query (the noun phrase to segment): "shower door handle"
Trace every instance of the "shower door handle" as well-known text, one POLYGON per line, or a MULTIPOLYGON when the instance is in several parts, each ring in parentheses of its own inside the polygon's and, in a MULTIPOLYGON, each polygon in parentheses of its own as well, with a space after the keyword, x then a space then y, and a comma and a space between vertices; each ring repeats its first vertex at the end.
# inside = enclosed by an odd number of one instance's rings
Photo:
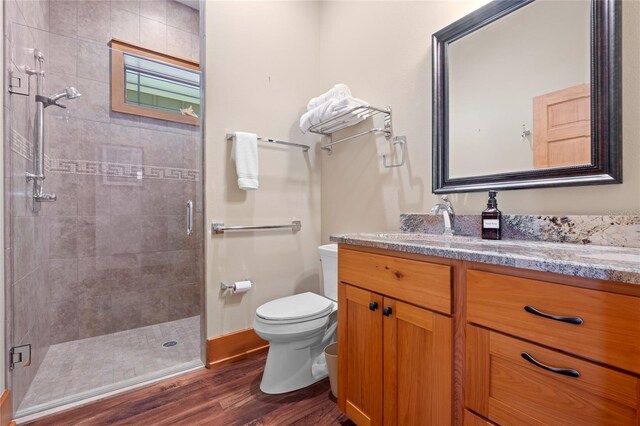
POLYGON ((192 200, 188 200, 186 204, 187 208, 187 235, 189 236, 193 234, 193 202, 192 200))

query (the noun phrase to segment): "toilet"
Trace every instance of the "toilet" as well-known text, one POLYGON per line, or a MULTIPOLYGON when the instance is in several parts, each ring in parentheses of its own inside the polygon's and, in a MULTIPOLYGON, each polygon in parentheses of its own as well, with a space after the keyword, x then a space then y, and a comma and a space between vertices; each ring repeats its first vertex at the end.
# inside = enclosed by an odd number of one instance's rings
POLYGON ((319 247, 323 275, 322 286, 323 296, 308 292, 280 298, 266 303, 257 308, 253 326, 255 333, 270 344, 266 363, 260 387, 261 391, 268 394, 277 394, 289 392, 306 387, 328 376, 324 352, 324 348, 331 343, 335 342, 337 337, 337 244, 327 244, 319 247))

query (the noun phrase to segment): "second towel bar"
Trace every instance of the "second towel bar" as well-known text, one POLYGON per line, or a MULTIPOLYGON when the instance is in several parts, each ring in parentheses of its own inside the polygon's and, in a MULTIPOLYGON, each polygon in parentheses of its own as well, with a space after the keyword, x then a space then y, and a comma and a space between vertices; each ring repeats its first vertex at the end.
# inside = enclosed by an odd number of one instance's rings
MULTIPOLYGON (((295 143, 284 141, 269 138, 265 138, 260 136, 256 136, 259 141, 271 143, 276 144, 285 145, 300 148, 306 153, 310 148, 310 146, 302 144, 295 143)), ((229 141, 232 141, 236 136, 232 133, 227 133, 225 138, 229 141)))
POLYGON ((211 228, 211 234, 222 234, 226 231, 248 231, 259 230, 282 229, 290 229, 294 232, 297 232, 301 230, 301 221, 295 220, 290 224, 286 225, 269 225, 247 226, 248 225, 240 226, 225 226, 224 223, 212 223, 211 228))

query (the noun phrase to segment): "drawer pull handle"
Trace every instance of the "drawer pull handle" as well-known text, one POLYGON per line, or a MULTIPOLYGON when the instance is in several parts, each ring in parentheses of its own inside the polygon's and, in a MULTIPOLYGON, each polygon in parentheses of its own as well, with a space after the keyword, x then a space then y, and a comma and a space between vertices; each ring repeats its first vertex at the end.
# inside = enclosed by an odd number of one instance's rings
POLYGON ((561 316, 552 315, 544 313, 529 305, 525 305, 524 308, 525 311, 535 315, 554 320, 558 321, 572 324, 579 325, 583 324, 583 319, 579 317, 561 316))
POLYGON ((369 308, 372 312, 373 311, 377 310, 378 306, 378 303, 376 302, 370 302, 369 304, 369 308))
POLYGON ((576 378, 580 377, 580 373, 576 370, 572 369, 567 369, 551 367, 541 363, 533 358, 532 356, 525 352, 521 353, 522 358, 536 366, 551 372, 567 376, 576 378))
POLYGON ((390 307, 384 307, 383 310, 383 315, 388 317, 389 316, 392 314, 392 308, 390 307))

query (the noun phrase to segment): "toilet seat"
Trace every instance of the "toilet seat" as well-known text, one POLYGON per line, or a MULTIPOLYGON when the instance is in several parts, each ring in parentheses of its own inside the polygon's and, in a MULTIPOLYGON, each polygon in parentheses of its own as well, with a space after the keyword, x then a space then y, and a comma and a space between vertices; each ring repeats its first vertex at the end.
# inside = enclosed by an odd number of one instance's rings
POLYGON ((280 298, 266 303, 257 308, 256 312, 256 316, 261 322, 269 324, 290 324, 304 322, 328 316, 334 309, 335 303, 329 299, 310 292, 280 298))

